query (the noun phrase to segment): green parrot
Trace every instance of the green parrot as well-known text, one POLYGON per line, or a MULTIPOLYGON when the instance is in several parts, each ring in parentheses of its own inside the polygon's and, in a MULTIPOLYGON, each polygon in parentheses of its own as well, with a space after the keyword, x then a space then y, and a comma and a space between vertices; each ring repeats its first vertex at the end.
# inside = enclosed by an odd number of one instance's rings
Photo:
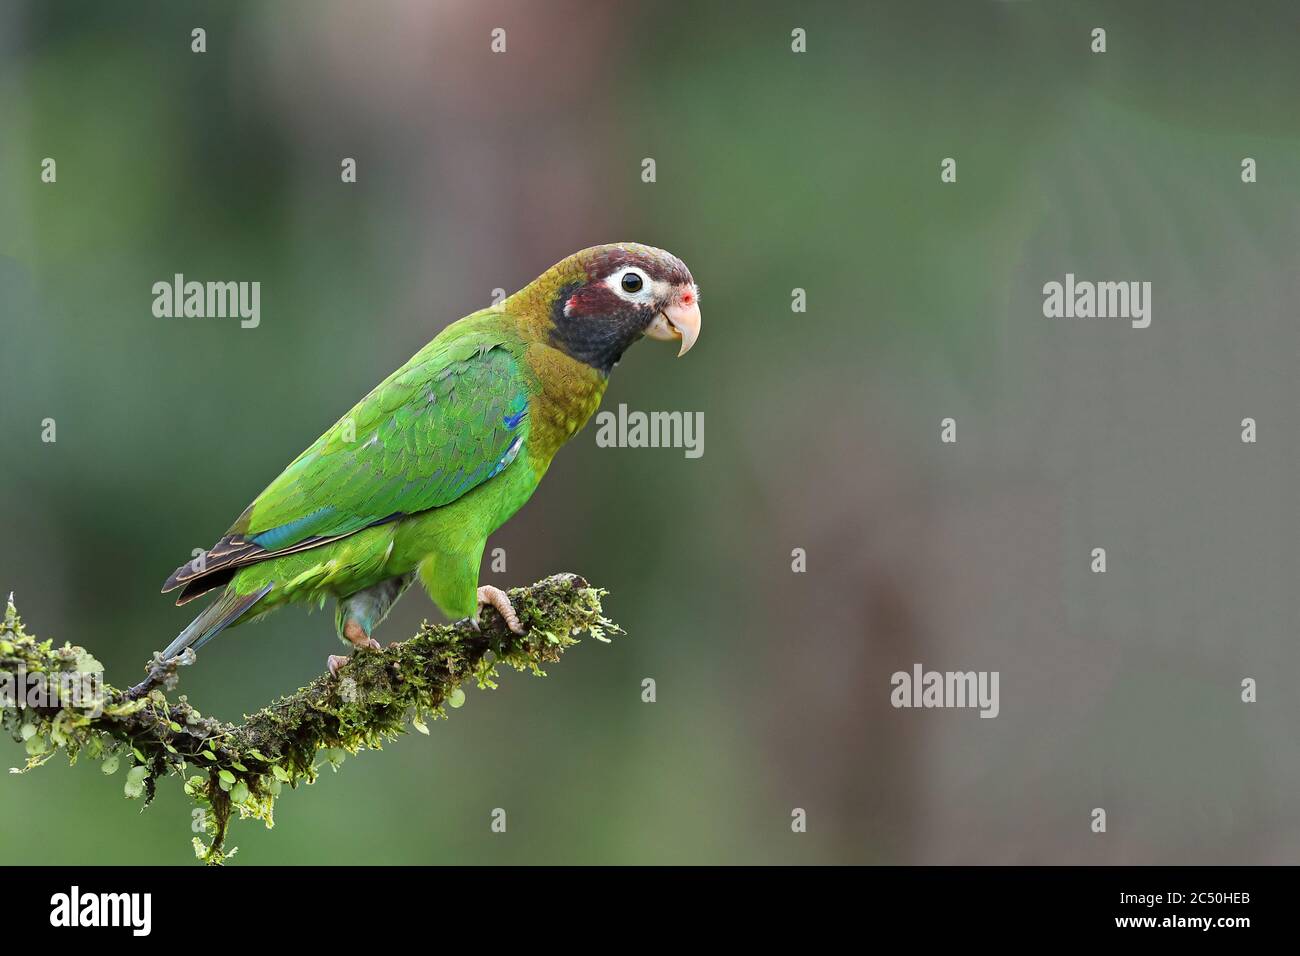
MULTIPOLYGON (((691 348, 700 332, 699 290, 684 262, 662 250, 630 242, 590 247, 564 259, 500 304, 464 317, 446 328, 328 429, 265 489, 211 548, 170 575, 162 592, 179 589, 178 606, 219 588, 219 597, 199 614, 162 653, 165 660, 202 645, 230 626, 253 620, 285 604, 317 605, 335 599, 337 635, 352 649, 379 648, 371 634, 416 576, 445 615, 475 621, 485 603, 494 606, 514 631, 521 627, 504 591, 477 583, 485 541, 530 498, 559 448, 585 424, 601 402, 611 370, 628 347, 643 336, 680 342, 679 356, 691 348)), ((348 658, 331 655, 327 663, 333 674, 348 658)))

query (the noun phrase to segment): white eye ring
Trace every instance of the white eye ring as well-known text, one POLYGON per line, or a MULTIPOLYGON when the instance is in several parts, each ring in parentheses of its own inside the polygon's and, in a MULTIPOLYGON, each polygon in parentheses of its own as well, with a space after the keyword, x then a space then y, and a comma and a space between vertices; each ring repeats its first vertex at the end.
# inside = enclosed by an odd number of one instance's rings
POLYGON ((627 267, 609 276, 606 281, 607 286, 621 298, 629 302, 640 303, 650 301, 653 296, 653 288, 654 284, 648 275, 641 269, 634 267, 627 267), (630 292, 624 288, 623 284, 627 276, 635 276, 640 282, 639 288, 634 291, 630 292))

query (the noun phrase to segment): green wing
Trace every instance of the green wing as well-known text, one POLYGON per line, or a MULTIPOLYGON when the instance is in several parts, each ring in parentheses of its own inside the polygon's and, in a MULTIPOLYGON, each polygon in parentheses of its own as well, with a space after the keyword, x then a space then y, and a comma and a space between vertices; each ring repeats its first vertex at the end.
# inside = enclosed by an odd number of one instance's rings
POLYGON ((478 326, 447 336, 446 332, 371 392, 296 459, 255 500, 220 541, 201 560, 183 565, 165 582, 164 592, 185 584, 179 604, 222 584, 241 566, 318 545, 372 526, 450 503, 502 471, 513 461, 529 432, 527 383, 503 333, 478 326))

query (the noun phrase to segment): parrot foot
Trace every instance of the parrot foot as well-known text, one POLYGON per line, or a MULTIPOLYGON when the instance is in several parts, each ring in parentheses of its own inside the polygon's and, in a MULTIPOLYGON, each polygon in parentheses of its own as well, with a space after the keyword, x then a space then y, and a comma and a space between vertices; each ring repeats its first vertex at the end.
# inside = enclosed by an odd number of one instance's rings
POLYGON ((348 619, 343 628, 343 637, 358 649, 368 649, 381 650, 379 643, 368 634, 363 626, 356 619, 348 619))
MULTIPOLYGON (((357 653, 363 650, 382 650, 381 645, 367 634, 362 626, 355 619, 348 619, 345 624, 343 630, 343 635, 348 642, 352 643, 357 653)), ((349 661, 351 657, 340 655, 329 655, 327 659, 327 666, 331 675, 336 676, 340 667, 349 661)))
POLYGON ((513 607, 507 594, 499 588, 489 585, 478 587, 477 594, 478 605, 470 622, 478 629, 479 623, 479 613, 484 605, 489 605, 496 609, 511 631, 517 634, 523 634, 524 630, 513 607))
MULTIPOLYGON (((346 655, 329 655, 327 658, 327 667, 331 676, 337 676, 338 670, 345 664, 352 660, 352 656, 346 655)), ((376 641, 370 640, 368 644, 358 646, 358 652, 363 649, 370 650, 381 650, 380 645, 376 641)))

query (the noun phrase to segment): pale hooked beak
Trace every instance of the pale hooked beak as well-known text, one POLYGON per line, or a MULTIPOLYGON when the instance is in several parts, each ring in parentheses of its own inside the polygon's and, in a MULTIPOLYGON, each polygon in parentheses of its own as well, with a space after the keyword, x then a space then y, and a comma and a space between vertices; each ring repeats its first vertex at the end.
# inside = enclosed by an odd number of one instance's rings
POLYGON ((682 356, 693 346, 699 335, 701 324, 701 313, 697 302, 693 301, 689 304, 674 304, 667 307, 658 314, 646 329, 646 335, 657 340, 682 340, 678 356, 682 356))

